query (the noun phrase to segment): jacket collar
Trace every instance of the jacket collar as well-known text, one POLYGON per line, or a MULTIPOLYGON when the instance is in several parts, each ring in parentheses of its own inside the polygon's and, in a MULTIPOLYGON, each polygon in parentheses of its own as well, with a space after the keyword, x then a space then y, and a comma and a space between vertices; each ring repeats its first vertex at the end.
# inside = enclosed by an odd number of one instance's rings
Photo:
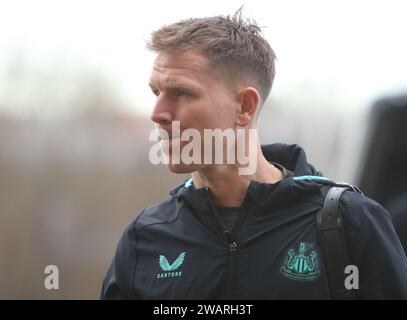
MULTIPOLYGON (((278 143, 262 146, 262 151, 266 159, 270 162, 276 162, 294 172, 294 177, 284 179, 273 184, 262 183, 251 180, 248 189, 248 195, 256 206, 262 207, 266 206, 277 210, 291 202, 298 200, 300 195, 306 193, 314 193, 321 188, 321 183, 334 183, 323 176, 321 172, 316 170, 312 165, 307 162, 306 156, 304 150, 299 146, 295 144, 289 145, 287 144, 278 143)), ((188 179, 183 183, 170 190, 170 194, 174 197, 184 199, 189 203, 197 210, 204 212, 210 212, 209 195, 209 188, 204 188, 196 189, 193 184, 192 179, 188 179)))

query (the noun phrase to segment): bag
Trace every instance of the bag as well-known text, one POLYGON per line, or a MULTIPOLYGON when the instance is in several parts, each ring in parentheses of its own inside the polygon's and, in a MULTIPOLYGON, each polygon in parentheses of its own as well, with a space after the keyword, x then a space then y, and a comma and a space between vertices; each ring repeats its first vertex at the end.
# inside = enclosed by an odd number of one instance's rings
POLYGON ((345 267, 349 265, 349 260, 348 249, 344 229, 343 218, 339 208, 339 203, 342 193, 348 190, 361 192, 350 185, 346 185, 342 184, 340 187, 336 186, 332 187, 328 192, 325 198, 323 208, 318 211, 317 216, 318 239, 322 255, 325 263, 328 280, 330 295, 331 299, 349 299, 352 297, 351 290, 346 289, 344 284, 345 278, 345 267))

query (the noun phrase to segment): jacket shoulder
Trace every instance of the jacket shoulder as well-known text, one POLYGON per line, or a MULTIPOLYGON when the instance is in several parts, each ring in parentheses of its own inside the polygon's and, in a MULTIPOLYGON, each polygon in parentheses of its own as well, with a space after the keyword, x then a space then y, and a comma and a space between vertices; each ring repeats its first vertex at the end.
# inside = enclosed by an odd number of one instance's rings
POLYGON ((365 225, 368 221, 373 223, 376 222, 386 222, 391 223, 391 219, 390 215, 386 209, 374 200, 362 194, 357 192, 347 191, 342 194, 340 201, 340 208, 344 218, 346 220, 354 227, 358 229, 365 225))
POLYGON ((150 225, 157 224, 170 223, 176 219, 180 210, 181 204, 173 197, 159 203, 153 205, 142 210, 136 218, 131 222, 129 227, 137 231, 138 231, 150 225))

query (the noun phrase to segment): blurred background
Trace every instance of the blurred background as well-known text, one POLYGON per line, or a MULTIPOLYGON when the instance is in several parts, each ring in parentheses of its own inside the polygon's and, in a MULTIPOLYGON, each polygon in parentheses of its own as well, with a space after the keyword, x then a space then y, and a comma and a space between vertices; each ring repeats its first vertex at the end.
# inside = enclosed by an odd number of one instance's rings
POLYGON ((0 0, 0 299, 98 299, 103 279, 123 229, 143 208, 168 197, 168 190, 187 177, 169 173, 164 166, 151 165, 147 154, 153 143, 147 139, 153 126, 149 116, 155 100, 147 84, 154 56, 144 48, 150 33, 161 26, 185 18, 234 13, 241 5, 245 5, 244 15, 255 19, 264 29, 263 33, 277 54, 277 72, 271 96, 264 107, 260 123, 262 143, 282 142, 299 144, 305 148, 310 161, 330 178, 358 184, 366 194, 398 212, 406 211, 407 115, 407 52, 406 1, 252 1, 158 1, 148 2, 116 0, 100 1, 55 0, 43 1, 0 0), (59 266, 59 290, 46 290, 44 268, 48 265, 59 266))

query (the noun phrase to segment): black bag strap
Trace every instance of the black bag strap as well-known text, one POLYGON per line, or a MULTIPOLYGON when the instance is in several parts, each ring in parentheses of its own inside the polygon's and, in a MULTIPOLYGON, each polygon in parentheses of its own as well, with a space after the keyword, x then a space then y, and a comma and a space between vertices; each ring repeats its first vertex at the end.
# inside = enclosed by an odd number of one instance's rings
POLYGON ((351 187, 332 187, 328 192, 325 198, 324 206, 317 214, 317 224, 319 236, 319 242, 323 258, 325 263, 331 299, 351 299, 351 290, 346 289, 344 285, 345 277, 345 268, 349 263, 348 250, 343 225, 343 217, 339 210, 339 201, 342 193, 351 187))

